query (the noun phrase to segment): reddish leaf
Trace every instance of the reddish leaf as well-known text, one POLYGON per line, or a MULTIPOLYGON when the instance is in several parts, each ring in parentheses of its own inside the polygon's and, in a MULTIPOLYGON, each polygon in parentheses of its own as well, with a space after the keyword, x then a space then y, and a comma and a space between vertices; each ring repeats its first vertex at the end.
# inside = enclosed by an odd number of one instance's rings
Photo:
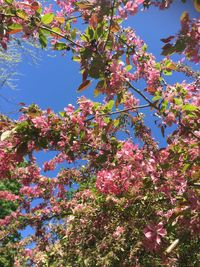
POLYGON ((48 115, 51 114, 52 111, 51 108, 47 108, 47 113, 48 115))
POLYGON ((175 51, 174 47, 170 44, 169 43, 167 44, 166 45, 162 47, 162 51, 163 50, 161 54, 165 56, 173 54, 175 51))
POLYGON ((161 126, 161 132, 164 139, 165 136, 165 130, 164 126, 161 126))
POLYGON ((85 80, 79 87, 77 90, 79 92, 85 90, 91 83, 91 81, 89 80, 85 80))
POLYGON ((90 9, 92 9, 94 5, 90 3, 77 3, 77 6, 81 9, 85 10, 90 9))
POLYGON ((120 26, 119 25, 116 21, 112 21, 111 24, 111 31, 114 32, 118 32, 120 30, 120 26))
POLYGON ((97 23, 99 22, 98 16, 95 14, 93 14, 90 19, 90 24, 93 28, 97 27, 97 23))
POLYGON ((128 54, 126 57, 126 64, 129 65, 130 65, 130 58, 128 54))
POLYGON ((0 42, 1 45, 4 50, 7 50, 7 44, 4 42, 0 42))
POLYGON ((87 80, 88 74, 87 70, 84 70, 82 77, 82 80, 83 82, 87 80))
POLYGON ((168 38, 164 38, 160 39, 162 42, 167 43, 171 41, 174 37, 175 36, 169 36, 168 38))
POLYGON ((63 17, 55 17, 55 20, 61 24, 63 24, 65 22, 65 18, 63 17))
POLYGON ((157 89, 158 88, 152 87, 154 86, 150 86, 146 88, 146 91, 150 93, 155 93, 157 89))
POLYGON ((14 30, 9 30, 8 33, 9 35, 14 34, 15 34, 22 31, 22 29, 12 29, 14 30))
POLYGON ((40 6, 39 6, 38 2, 34 2, 31 4, 31 8, 34 10, 38 10, 40 6))
POLYGON ((23 102, 19 102, 18 106, 19 105, 20 106, 24 106, 27 105, 23 102))

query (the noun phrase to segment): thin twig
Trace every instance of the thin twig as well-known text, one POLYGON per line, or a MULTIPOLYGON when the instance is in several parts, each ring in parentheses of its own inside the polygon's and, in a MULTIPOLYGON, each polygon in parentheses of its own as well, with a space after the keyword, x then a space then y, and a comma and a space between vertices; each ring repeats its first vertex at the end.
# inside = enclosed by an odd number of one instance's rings
MULTIPOLYGON (((154 108, 158 111, 159 111, 159 113, 165 117, 168 115, 164 112, 161 112, 161 109, 155 104, 147 97, 138 89, 133 86, 130 82, 127 82, 127 83, 129 86, 131 88, 136 92, 145 100, 149 103, 150 106, 154 108)), ((186 126, 181 122, 179 122, 179 125, 183 127, 185 129, 197 139, 200 140, 200 139, 193 131, 193 130, 188 128, 188 126, 186 126)))
MULTIPOLYGON (((57 32, 46 26, 39 23, 36 26, 40 29, 42 29, 47 30, 53 34, 54 34, 66 40, 72 44, 78 47, 83 48, 85 48, 82 45, 78 44, 65 35, 62 34, 57 32)), ((1 15, 8 17, 16 17, 25 21, 29 21, 27 20, 26 20, 16 15, 1 13, 0 14, 1 15)), ((70 18, 69 20, 72 19, 74 18, 70 18)), ((73 17, 75 18, 77 17, 73 17)))
POLYGON ((78 44, 65 35, 62 34, 57 32, 46 26, 42 25, 38 25, 37 24, 38 28, 42 29, 47 30, 52 33, 56 35, 61 37, 66 40, 72 44, 81 48, 83 48, 83 46, 78 44))
POLYGON ((71 17, 67 19, 65 20, 68 21, 82 17, 82 15, 80 15, 78 16, 71 17))
MULTIPOLYGON (((145 104, 147 105, 136 106, 128 108, 121 110, 111 112, 102 114, 98 114, 98 117, 107 116, 109 116, 125 112, 136 109, 149 107, 151 105, 149 104, 145 104)), ((95 117, 96 116, 94 116, 90 118, 85 121, 85 122, 93 120, 95 117)))
POLYGON ((111 14, 110 23, 108 31, 108 36, 104 46, 105 49, 106 47, 106 46, 110 38, 112 24, 113 22, 114 13, 115 1, 117 0, 114 0, 111 8, 111 14))
POLYGON ((153 107, 157 110, 160 111, 160 109, 149 99, 138 89, 135 87, 129 82, 126 83, 129 85, 130 89, 131 88, 136 92, 145 100, 149 103, 149 105, 153 107))

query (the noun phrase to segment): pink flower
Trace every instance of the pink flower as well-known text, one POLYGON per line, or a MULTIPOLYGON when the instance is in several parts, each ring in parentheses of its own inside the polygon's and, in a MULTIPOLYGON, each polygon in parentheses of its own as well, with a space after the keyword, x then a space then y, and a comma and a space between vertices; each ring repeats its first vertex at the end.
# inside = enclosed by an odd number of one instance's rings
POLYGON ((49 130, 49 126, 47 121, 47 117, 45 116, 39 116, 34 118, 33 117, 32 121, 34 125, 36 128, 40 128, 42 132, 47 132, 49 130))
POLYGON ((99 191, 106 194, 115 194, 117 195, 121 193, 123 189, 118 186, 119 185, 120 185, 119 173, 118 170, 109 170, 111 171, 105 170, 101 170, 103 171, 99 171, 97 175, 97 180, 96 185, 99 191))
POLYGON ((132 1, 128 1, 125 7, 126 10, 129 11, 130 15, 135 15, 137 12, 138 11, 137 4, 136 4, 132 1))
POLYGON ((119 239, 124 232, 125 231, 124 227, 122 227, 118 226, 113 234, 113 236, 115 239, 119 239))
POLYGON ((0 199, 10 201, 14 201, 19 199, 20 197, 11 193, 8 191, 0 191, 0 199))
POLYGON ((173 125, 171 124, 176 122, 175 115, 171 112, 169 112, 165 119, 165 121, 169 126, 173 125))
POLYGON ((124 105, 126 107, 124 108, 129 108, 137 106, 139 102, 139 100, 134 97, 131 93, 127 93, 127 94, 124 105))
POLYGON ((143 156, 140 149, 139 149, 137 145, 134 145, 131 141, 127 141, 125 142, 124 142, 123 146, 120 151, 117 152, 117 158, 120 159, 126 160, 129 161, 139 161, 143 159, 143 156))
POLYGON ((50 161, 48 162, 44 162, 43 167, 45 172, 48 171, 54 170, 55 168, 55 162, 54 161, 50 161))
POLYGON ((161 238, 165 236, 167 233, 166 229, 164 229, 163 224, 161 221, 158 225, 152 224, 150 224, 145 227, 143 232, 145 236, 145 241, 144 239, 143 243, 145 247, 145 248, 151 251, 155 250, 156 252, 160 246, 161 242, 161 238))
POLYGON ((74 112, 75 108, 73 105, 69 104, 65 109, 64 107, 64 111, 68 114, 70 115, 71 114, 74 112))

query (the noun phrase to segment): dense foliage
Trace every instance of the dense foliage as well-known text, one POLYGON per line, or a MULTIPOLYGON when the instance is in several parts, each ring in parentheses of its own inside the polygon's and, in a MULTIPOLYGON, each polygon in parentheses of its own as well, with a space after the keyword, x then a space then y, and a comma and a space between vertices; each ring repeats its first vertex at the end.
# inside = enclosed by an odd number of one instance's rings
MULTIPOLYGON (((199 19, 191 19, 186 11, 182 16, 180 33, 163 39, 162 61, 157 62, 154 56, 148 52, 147 46, 135 33, 133 29, 123 27, 123 21, 142 9, 149 9, 151 13, 151 4, 163 9, 170 7, 173 1, 120 0, 56 1, 56 7, 31 0, 25 2, 12 0, 0 0, 0 18, 1 24, 0 43, 5 51, 13 35, 30 40, 38 40, 42 48, 51 45, 54 50, 69 51, 73 52, 73 60, 79 63, 83 81, 77 90, 82 91, 97 81, 93 95, 105 95, 103 103, 95 102, 82 96, 78 100, 76 109, 70 104, 57 115, 50 109, 42 110, 35 104, 21 108, 21 117, 17 120, 12 120, 2 115, 0 125, 1 138, 0 145, 0 177, 3 184, 19 183, 19 192, 2 186, 0 193, 1 203, 11 203, 17 209, 1 215, 0 224, 0 242, 28 226, 32 226, 33 234, 16 242, 6 242, 1 251, 6 251, 11 248, 15 251, 13 266, 114 266, 200 266, 199 238, 200 230, 199 138, 199 74, 180 61, 176 62, 169 57, 176 52, 195 63, 199 63, 200 23, 199 19), (166 147, 160 148, 156 139, 151 135, 151 129, 146 126, 144 109, 148 109, 150 114, 154 114, 156 126, 165 138, 166 130, 171 127, 171 134, 166 137, 166 147), (37 163, 37 153, 41 151, 52 152, 56 155, 41 167, 37 163), (176 75, 177 71, 182 73, 189 78, 179 83, 172 84, 167 81, 167 75, 176 75), (144 88, 137 88, 137 83, 140 79, 145 83, 144 88), (85 28, 80 30, 78 20, 84 22, 85 28), (52 179, 50 171, 57 173, 52 179)), ((195 8, 199 9, 199 2, 194 0, 195 8)))

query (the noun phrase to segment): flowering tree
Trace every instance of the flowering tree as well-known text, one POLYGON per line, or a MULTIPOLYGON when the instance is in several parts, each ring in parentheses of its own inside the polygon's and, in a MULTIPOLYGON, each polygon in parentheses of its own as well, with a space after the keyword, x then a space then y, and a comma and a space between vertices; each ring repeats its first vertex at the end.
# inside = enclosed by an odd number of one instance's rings
MULTIPOLYGON (((200 221, 199 212, 199 175, 199 98, 198 94, 199 74, 188 67, 181 61, 175 62, 169 57, 176 52, 195 63, 199 63, 200 21, 196 19, 191 19, 186 12, 181 16, 181 29, 178 34, 163 39, 162 61, 157 62, 154 56, 148 52, 146 44, 135 33, 133 29, 123 27, 123 21, 138 12, 141 8, 147 9, 154 5, 161 9, 168 8, 173 1, 115 0, 57 1, 56 9, 49 5, 44 6, 39 2, 30 0, 25 2, 8 0, 0 0, 0 18, 1 24, 0 43, 5 50, 14 33, 23 38, 38 40, 43 48, 49 45, 55 50, 72 51, 74 61, 79 63, 83 81, 77 90, 82 91, 96 81, 94 95, 104 94, 104 103, 98 103, 81 96, 77 101, 78 109, 69 104, 61 113, 56 114, 50 109, 42 110, 36 105, 21 108, 21 117, 17 120, 12 120, 2 115, 0 126, 1 135, 0 150, 0 176, 3 181, 15 181, 20 184, 20 190, 18 194, 5 189, 0 192, 0 199, 17 203, 17 209, 0 220, 0 242, 14 233, 29 226, 33 228, 33 234, 13 244, 9 243, 0 250, 5 251, 10 246, 17 251, 14 266, 199 266, 200 261, 199 244, 200 221), (151 130, 145 124, 142 109, 148 109, 150 113, 155 115, 155 122, 164 137, 166 129, 171 127, 171 134, 166 137, 167 145, 161 149, 151 134, 151 130), (36 160, 37 151, 54 151, 57 155, 39 167, 36 160), (190 78, 190 82, 170 84, 167 80, 167 75, 175 75, 179 71, 190 78), (145 88, 137 88, 137 81, 143 79, 145 88), (79 20, 85 23, 85 30, 78 30, 79 20), (53 170, 58 170, 54 178, 49 178, 48 173, 53 170), (65 168, 59 168, 60 163, 67 163, 65 168), (118 137, 123 132, 124 139, 118 137)), ((199 9, 198 0, 194 6, 199 9)))

